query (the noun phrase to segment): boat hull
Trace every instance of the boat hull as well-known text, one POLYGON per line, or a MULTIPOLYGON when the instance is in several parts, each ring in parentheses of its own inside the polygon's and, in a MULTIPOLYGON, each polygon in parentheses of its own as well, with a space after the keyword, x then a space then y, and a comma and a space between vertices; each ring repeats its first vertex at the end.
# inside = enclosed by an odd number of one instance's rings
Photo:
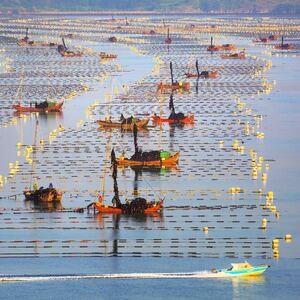
POLYGON ((181 82, 183 83, 175 83, 170 85, 166 84, 164 84, 160 83, 158 86, 158 91, 163 91, 165 89, 177 90, 178 89, 189 90, 190 88, 190 83, 186 82, 181 82))
POLYGON ((188 78, 214 78, 218 77, 218 72, 214 71, 209 71, 207 75, 196 74, 192 73, 185 73, 185 76, 188 78))
POLYGON ((27 200, 39 202, 48 202, 61 201, 62 197, 62 193, 56 189, 54 188, 44 188, 46 189, 32 190, 25 190, 23 193, 25 197, 25 200, 27 200))
POLYGON ((118 165, 121 166, 156 166, 154 167, 166 166, 170 165, 171 166, 178 163, 179 157, 180 152, 176 152, 176 153, 170 156, 169 158, 165 159, 156 160, 148 161, 142 161, 132 160, 125 158, 122 156, 116 159, 118 165))
POLYGON ((224 59, 244 59, 246 58, 245 54, 239 54, 237 55, 221 55, 221 58, 224 59))
POLYGON ((262 274, 270 267, 267 265, 264 265, 260 266, 254 266, 248 269, 238 270, 234 270, 222 269, 218 271, 218 274, 225 276, 223 277, 227 277, 246 276, 257 276, 262 274))
POLYGON ((56 105, 44 108, 28 107, 22 107, 21 105, 17 104, 18 105, 13 105, 13 107, 16 111, 21 112, 38 112, 42 113, 53 112, 60 112, 62 109, 64 102, 60 102, 56 104, 56 105))
POLYGON ((176 123, 193 124, 194 122, 194 115, 190 115, 181 120, 171 119, 158 117, 156 116, 152 116, 152 120, 157 123, 161 123, 165 122, 170 123, 176 123))
MULTIPOLYGON (((134 124, 132 123, 125 123, 111 122, 102 120, 98 120, 97 123, 101 126, 107 128, 114 128, 129 129, 133 129, 134 124)), ((148 125, 149 119, 142 119, 144 120, 139 120, 135 123, 137 127, 144 127, 148 125)))
MULTIPOLYGON (((122 214, 124 213, 122 209, 117 207, 109 206, 104 205, 98 202, 96 202, 94 203, 94 207, 99 213, 114 214, 122 214)), ((163 203, 161 202, 158 203, 150 206, 144 210, 144 214, 154 214, 162 210, 163 206, 163 203)))

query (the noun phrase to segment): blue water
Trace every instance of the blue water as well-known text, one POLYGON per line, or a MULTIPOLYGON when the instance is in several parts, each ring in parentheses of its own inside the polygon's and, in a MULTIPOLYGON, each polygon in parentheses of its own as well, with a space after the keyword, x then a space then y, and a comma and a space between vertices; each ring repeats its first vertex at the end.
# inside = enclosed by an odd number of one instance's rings
MULTIPOLYGON (((261 187, 261 181, 254 181, 243 175, 230 178, 222 177, 215 181, 205 174, 211 170, 199 171, 203 177, 189 177, 193 166, 187 155, 189 147, 193 148, 193 142, 215 141, 206 136, 206 121, 215 116, 206 117, 204 111, 199 114, 194 128, 172 128, 164 125, 163 141, 157 142, 157 138, 161 133, 158 128, 151 128, 151 132, 141 133, 140 139, 149 147, 161 143, 174 151, 181 147, 182 155, 180 166, 181 170, 172 170, 168 173, 144 173, 139 182, 141 188, 149 190, 149 184, 159 190, 172 189, 165 194, 167 206, 162 216, 137 219, 122 216, 119 223, 113 218, 83 214, 51 212, 47 213, 31 212, 19 214, 8 211, 1 214, 0 276, 70 275, 137 273, 157 273, 157 279, 92 279, 33 281, 27 282, 0 282, 0 299, 123 299, 299 299, 299 256, 300 242, 299 213, 300 209, 298 185, 300 176, 299 155, 300 151, 299 126, 300 109, 299 100, 299 57, 265 56, 273 61, 273 67, 265 75, 271 83, 275 79, 277 83, 269 95, 262 94, 252 99, 247 94, 242 100, 247 102, 247 106, 265 116, 260 127, 266 138, 261 140, 252 139, 247 143, 267 159, 272 159, 268 180, 263 186, 264 191, 275 191, 275 202, 280 212, 280 218, 259 209, 253 210, 246 205, 260 206, 264 200, 251 192, 261 187), (161 278, 159 273, 204 272, 216 268, 228 268, 231 262, 240 262, 246 259, 253 264, 268 264, 272 267, 262 276, 251 278, 219 279, 197 278, 173 279, 161 278), (233 184, 244 186, 247 192, 240 200, 238 195, 228 195, 227 189, 233 184), (272 257, 271 239, 280 238, 280 255, 278 259, 272 257), (183 205, 199 206, 203 204, 213 207, 219 205, 227 206, 221 210, 200 209, 186 210, 183 205), (259 227, 265 213, 269 221, 267 230, 263 231, 259 227), (287 232, 293 235, 292 243, 285 243, 284 236, 287 232), (183 145, 177 142, 181 137, 193 140, 183 145), (212 226, 207 235, 202 232, 202 226, 212 226), (155 240, 161 240, 160 248, 155 249, 155 240), (234 205, 246 206, 237 210, 234 205), (241 229, 242 225, 248 225, 249 229, 241 229), (233 226, 230 231, 224 226, 233 226), (230 245, 230 239, 234 241, 234 245, 230 245), (162 257, 151 257, 158 254, 162 257)), ((103 95, 110 90, 112 85, 119 88, 125 83, 132 84, 150 72, 153 63, 150 57, 136 57, 128 49, 114 45, 87 45, 97 50, 118 51, 120 64, 130 72, 115 74, 102 84, 92 86, 91 90, 66 103, 63 115, 40 117, 41 132, 45 135, 59 124, 63 124, 69 132, 59 140, 58 146, 77 138, 96 146, 101 145, 101 153, 92 156, 90 169, 76 172, 80 175, 77 183, 59 176, 60 183, 66 188, 85 190, 85 195, 76 196, 71 192, 64 197, 63 205, 72 208, 86 205, 95 199, 95 189, 100 189, 99 178, 103 168, 103 150, 109 136, 108 132, 97 131, 91 120, 84 113, 84 109, 98 98, 101 104, 98 108, 96 117, 104 117, 107 112, 103 95), (74 129, 79 118, 86 122, 82 132, 74 129), (95 171, 92 179, 86 180, 89 171, 95 171), (94 198, 88 193, 89 189, 94 193, 94 198), (81 137, 86 134, 86 141, 81 137)), ((6 156, 1 163, 1 173, 7 173, 7 163, 16 158, 16 143, 22 138, 29 144, 33 143, 32 134, 36 118, 31 117, 22 128, 1 128, 1 154, 6 156), (20 132, 25 133, 25 137, 19 136, 20 132)), ((122 191, 131 189, 133 172, 129 170, 119 171, 119 186, 122 191)), ((32 207, 19 199, 1 199, 1 208, 26 209, 32 207)), ((119 140, 127 146, 133 144, 129 135, 113 131, 114 144, 118 151, 122 150, 119 140)), ((189 96, 176 94, 182 106, 189 109, 189 96)), ((146 103, 139 103, 143 111, 150 112, 159 107, 146 103)), ((249 51, 258 56, 264 56, 260 48, 250 44, 249 51)), ((41 167, 43 176, 53 174, 52 165, 41 167)), ((46 154, 46 159, 64 158, 63 154, 46 154)), ((118 115, 122 100, 116 100, 114 115, 118 115)), ((203 167, 201 159, 208 157, 200 151, 195 158, 200 160, 199 167, 203 167)), ((23 188, 23 178, 19 175, 17 183, 18 190, 23 188)), ((237 42, 243 47, 247 47, 249 41, 244 39, 237 42)), ((61 175, 68 177, 59 167, 53 169, 61 175)), ((91 154, 80 153, 74 160, 83 158, 91 154)), ((106 186, 112 186, 109 178, 106 186)), ((191 109, 199 107, 192 103, 191 109)), ((227 36, 226 42, 231 41, 227 36)))

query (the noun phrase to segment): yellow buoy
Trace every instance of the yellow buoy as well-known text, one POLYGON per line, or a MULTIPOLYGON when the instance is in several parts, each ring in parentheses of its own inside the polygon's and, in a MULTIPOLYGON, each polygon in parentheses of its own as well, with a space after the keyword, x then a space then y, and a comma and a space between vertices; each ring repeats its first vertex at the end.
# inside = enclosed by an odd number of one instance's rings
POLYGON ((292 235, 290 234, 286 234, 285 237, 285 241, 287 242, 291 242, 292 238, 292 235))
POLYGON ((266 229, 267 225, 267 219, 263 218, 265 219, 262 219, 262 227, 261 225, 262 229, 266 229))

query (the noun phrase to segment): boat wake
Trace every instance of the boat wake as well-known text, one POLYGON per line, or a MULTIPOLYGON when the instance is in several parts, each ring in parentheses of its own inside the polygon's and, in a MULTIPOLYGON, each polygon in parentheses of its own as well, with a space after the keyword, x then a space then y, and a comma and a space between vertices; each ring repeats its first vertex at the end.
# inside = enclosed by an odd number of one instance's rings
POLYGON ((172 278, 176 279, 183 278, 216 278, 225 277, 220 274, 209 271, 198 271, 200 272, 182 273, 124 273, 102 274, 83 274, 79 275, 75 274, 63 275, 54 275, 50 274, 46 275, 21 275, 17 276, 13 275, 0 275, 0 282, 5 282, 28 281, 30 282, 35 281, 63 280, 70 280, 93 279, 151 279, 172 278))

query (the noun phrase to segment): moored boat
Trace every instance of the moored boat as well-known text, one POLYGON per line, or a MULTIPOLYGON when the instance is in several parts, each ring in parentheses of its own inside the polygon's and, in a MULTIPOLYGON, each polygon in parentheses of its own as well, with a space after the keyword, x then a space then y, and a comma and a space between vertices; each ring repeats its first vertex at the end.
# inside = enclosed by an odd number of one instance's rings
POLYGON ((167 123, 176 123, 193 124, 194 122, 194 115, 192 114, 188 114, 190 115, 185 116, 181 119, 176 119, 164 118, 157 116, 156 115, 152 116, 152 120, 156 123, 162 123, 166 122, 167 123))
POLYGON ((196 67, 197 73, 191 73, 189 72, 185 73, 185 76, 188 78, 216 78, 218 76, 218 72, 216 71, 199 71, 198 60, 196 60, 196 67))
POLYGON ((115 155, 114 149, 112 149, 111 154, 112 169, 113 169, 112 173, 112 177, 114 181, 114 196, 112 199, 113 206, 104 205, 103 200, 104 193, 98 196, 98 201, 91 204, 87 206, 88 210, 91 206, 100 213, 116 214, 137 215, 147 215, 147 214, 151 215, 155 214, 159 212, 163 209, 163 198, 158 201, 148 201, 144 198, 138 197, 130 201, 127 199, 125 204, 122 204, 119 197, 119 193, 117 181, 117 163, 115 155))
POLYGON ((102 58, 100 59, 113 59, 117 58, 117 54, 113 54, 102 52, 98 55, 102 58))
POLYGON ((221 55, 222 60, 223 59, 244 59, 246 58, 246 54, 244 52, 240 52, 238 53, 227 54, 221 55))
POLYGON ((134 124, 136 124, 137 127, 146 127, 149 121, 148 117, 147 119, 136 120, 135 123, 119 122, 114 122, 107 120, 97 120, 96 122, 101 126, 107 128, 114 128, 129 129, 133 129, 134 124))
POLYGON ((61 191, 57 189, 52 187, 44 188, 41 187, 40 189, 36 189, 30 190, 25 189, 23 192, 24 197, 25 195, 25 200, 29 200, 39 202, 48 202, 61 201, 62 197, 62 193, 61 191))
POLYGON ((171 81, 171 84, 163 84, 161 81, 158 85, 158 86, 157 90, 162 92, 163 91, 166 89, 177 90, 177 89, 188 90, 190 89, 190 83, 188 82, 182 82, 174 81, 173 75, 173 71, 172 62, 170 62, 171 81))
POLYGON ((118 165, 121 166, 152 166, 157 167, 166 166, 170 166, 174 165, 178 163, 180 153, 179 151, 172 154, 168 152, 167 157, 162 156, 168 151, 153 151, 149 152, 143 152, 150 155, 149 156, 153 153, 153 157, 155 155, 155 158, 142 157, 138 159, 136 158, 127 158, 123 155, 116 159, 118 165), (154 152, 158 153, 154 154, 154 152))
POLYGON ((231 264, 231 268, 225 269, 218 269, 220 270, 214 269, 213 268, 212 273, 218 275, 217 277, 222 277, 251 276, 255 276, 263 274, 270 266, 268 265, 253 266, 249 263, 245 261, 244 263, 233 263, 231 264))
POLYGON ((172 165, 177 164, 179 159, 179 152, 171 153, 168 151, 162 151, 158 150, 150 151, 143 151, 138 147, 137 138, 137 127, 135 124, 133 128, 134 141, 134 145, 135 151, 131 158, 126 158, 124 153, 118 158, 116 158, 116 162, 118 166, 149 166, 158 167, 172 165))
POLYGON ((38 112, 42 113, 53 112, 60 112, 62 109, 64 102, 62 101, 57 103, 55 102, 48 102, 46 101, 42 103, 46 103, 43 105, 39 104, 33 106, 27 107, 21 106, 21 103, 16 104, 12 106, 13 108, 19 112, 38 112))

